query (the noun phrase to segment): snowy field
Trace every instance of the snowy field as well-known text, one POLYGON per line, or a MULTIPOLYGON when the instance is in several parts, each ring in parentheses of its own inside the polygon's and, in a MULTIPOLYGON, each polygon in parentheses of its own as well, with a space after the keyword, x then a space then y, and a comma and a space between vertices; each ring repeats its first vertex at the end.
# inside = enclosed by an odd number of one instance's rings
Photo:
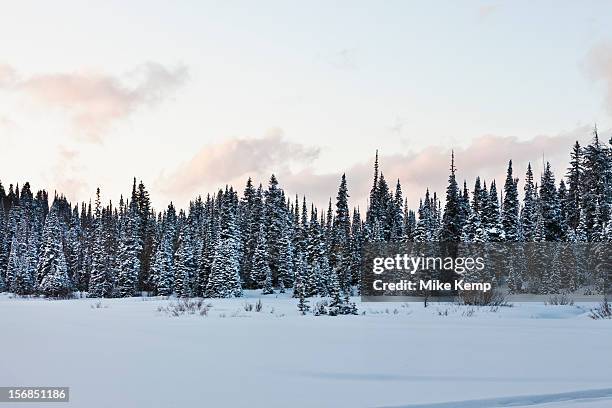
POLYGON ((212 304, 207 316, 191 315, 173 317, 158 309, 176 301, 153 298, 107 299, 82 299, 59 301, 36 299, 15 299, 0 294, 0 386, 70 386, 70 403, 18 403, 18 407, 210 407, 434 407, 457 408, 492 407, 593 408, 612 407, 612 320, 594 321, 586 316, 591 304, 568 306, 546 306, 541 303, 523 303, 497 310, 433 303, 426 309, 419 303, 358 303, 359 310, 366 315, 335 317, 299 316, 295 299, 247 293, 246 298, 205 301, 212 304), (254 305, 261 297, 263 310, 244 311, 245 301, 254 305))

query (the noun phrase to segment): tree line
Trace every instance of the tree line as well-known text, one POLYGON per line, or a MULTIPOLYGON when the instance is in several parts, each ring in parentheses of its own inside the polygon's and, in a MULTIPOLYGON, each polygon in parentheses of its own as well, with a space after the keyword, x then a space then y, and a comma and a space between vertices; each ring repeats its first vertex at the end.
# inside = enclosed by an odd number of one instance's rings
MULTIPOLYGON (((90 297, 131 297, 145 291, 156 295, 186 297, 238 297, 246 289, 260 289, 265 295, 290 289, 305 308, 304 299, 315 296, 329 296, 337 313, 353 313, 355 308, 348 299, 359 287, 364 244, 385 242, 465 242, 469 243, 524 242, 612 242, 612 142, 602 143, 595 128, 590 144, 582 148, 577 141, 572 148, 567 172, 558 184, 548 162, 537 182, 529 163, 520 195, 511 160, 503 187, 499 191, 496 182, 477 177, 471 190, 465 181, 459 186, 453 153, 444 201, 427 189, 415 212, 409 208, 398 179, 392 188, 380 170, 377 152, 374 164, 373 183, 364 217, 358 207, 350 208, 346 176, 342 174, 334 205, 331 200, 324 211, 302 197, 287 197, 275 176, 271 176, 266 186, 255 185, 249 177, 241 195, 231 186, 191 201, 188 208, 177 210, 172 202, 161 212, 153 208, 145 185, 134 180, 129 198, 122 197, 117 204, 101 202, 99 187, 94 202, 73 205, 62 195, 55 194, 50 205, 48 193, 42 190, 33 195, 30 183, 5 189, 0 182, 0 290, 22 295, 39 294, 54 297, 65 297, 76 291, 87 292, 90 297)), ((507 283, 514 292, 542 290, 519 283, 529 277, 514 275, 507 283)))

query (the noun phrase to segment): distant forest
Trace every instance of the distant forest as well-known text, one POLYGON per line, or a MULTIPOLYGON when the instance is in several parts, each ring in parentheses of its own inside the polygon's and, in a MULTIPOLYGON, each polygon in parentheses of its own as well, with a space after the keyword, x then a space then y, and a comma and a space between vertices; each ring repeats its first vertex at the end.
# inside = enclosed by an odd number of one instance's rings
MULTIPOLYGON (((602 142, 595 129, 591 143, 583 147, 577 142, 571 147, 569 167, 558 184, 548 162, 539 180, 535 180, 531 166, 526 167, 522 192, 518 192, 518 181, 510 160, 503 187, 478 176, 470 190, 466 181, 459 185, 452 156, 444 200, 427 190, 415 211, 407 207, 399 180, 390 185, 379 168, 378 153, 374 162, 372 186, 365 214, 350 206, 346 175, 341 175, 335 202, 324 209, 317 208, 304 197, 287 197, 275 176, 271 176, 267 186, 254 185, 249 178, 241 194, 231 186, 191 201, 187 210, 177 210, 171 202, 162 212, 154 211, 145 184, 134 181, 131 194, 115 203, 101 203, 99 188, 94 202, 73 204, 60 194, 50 199, 45 189, 33 194, 30 184, 5 187, 0 183, 0 290, 22 295, 38 294, 53 297, 66 297, 75 291, 85 292, 91 297, 129 297, 145 292, 154 295, 185 297, 237 297, 246 289, 259 289, 265 294, 292 289, 295 297, 329 296, 334 306, 352 313, 348 297, 358 291, 364 244, 375 242, 548 242, 592 243, 612 241, 612 142, 602 142)), ((528 271, 517 272, 507 284, 511 292, 552 293, 575 290, 592 276, 572 276, 546 288, 529 285, 528 271)))

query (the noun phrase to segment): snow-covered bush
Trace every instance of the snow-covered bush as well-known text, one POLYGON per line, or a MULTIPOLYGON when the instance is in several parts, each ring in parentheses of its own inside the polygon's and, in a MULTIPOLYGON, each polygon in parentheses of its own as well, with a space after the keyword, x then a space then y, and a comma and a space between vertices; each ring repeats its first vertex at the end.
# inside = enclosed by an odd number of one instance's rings
POLYGON ((605 297, 602 302, 595 308, 590 311, 589 317, 594 320, 603 319, 612 319, 612 307, 605 297))
POLYGON ((548 300, 545 304, 546 305, 573 305, 574 301, 571 297, 566 294, 561 294, 559 295, 551 295, 548 300))
POLYGON ((505 296, 501 291, 497 290, 494 290, 486 292, 468 291, 460 292, 459 301, 460 304, 478 306, 490 306, 494 307, 507 306, 511 306, 511 304, 507 302, 505 296))
POLYGON ((159 312, 163 312, 172 316, 176 317, 187 314, 192 315, 199 314, 202 316, 207 316, 209 311, 212 306, 210 303, 206 304, 204 303, 204 299, 199 298, 195 299, 186 298, 182 298, 176 302, 171 303, 166 307, 159 307, 158 310, 159 312))

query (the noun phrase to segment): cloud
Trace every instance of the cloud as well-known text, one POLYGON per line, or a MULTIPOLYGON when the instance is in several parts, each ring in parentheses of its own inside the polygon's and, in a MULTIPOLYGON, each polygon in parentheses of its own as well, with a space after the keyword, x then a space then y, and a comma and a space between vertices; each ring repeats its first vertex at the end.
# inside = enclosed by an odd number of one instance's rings
MULTIPOLYGON (((365 208, 372 182, 374 151, 371 158, 335 172, 321 173, 312 165, 320 150, 285 141, 278 132, 259 139, 236 139, 217 145, 205 146, 192 158, 169 176, 160 178, 157 185, 168 196, 188 199, 204 191, 212 191, 204 188, 213 185, 218 187, 229 183, 240 190, 249 176, 264 183, 274 172, 289 197, 304 194, 320 208, 326 209, 329 198, 334 201, 342 173, 346 172, 350 197, 350 205, 365 208), (303 164, 296 170, 289 162, 297 162, 303 164)), ((537 180, 542 166, 542 160, 550 161, 557 174, 557 183, 565 172, 569 159, 569 152, 576 139, 583 143, 588 142, 591 136, 591 127, 585 125, 570 131, 554 135, 540 135, 527 140, 521 140, 516 137, 488 135, 477 137, 467 146, 454 148, 458 182, 462 185, 465 178, 471 191, 476 175, 485 178, 488 186, 494 178, 500 190, 504 183, 508 160, 513 159, 514 176, 523 180, 528 161, 532 163, 537 180)), ((443 200, 447 183, 450 164, 451 148, 438 146, 407 153, 380 152, 380 167, 390 187, 394 189, 398 177, 411 208, 418 207, 418 201, 428 188, 443 200)))
MULTIPOLYGON (((468 146, 454 149, 458 183, 462 184, 465 179, 471 191, 476 176, 486 179, 489 186, 491 180, 495 179, 499 190, 504 183, 508 160, 513 159, 514 176, 523 179, 528 162, 532 162, 536 179, 542 166, 542 160, 550 161, 556 172, 558 181, 565 172, 569 159, 569 151, 576 140, 587 142, 591 136, 591 127, 582 126, 571 131, 552 136, 540 135, 528 140, 521 140, 516 137, 488 135, 475 138, 468 146)), ((437 193, 443 199, 447 183, 450 165, 451 147, 432 146, 417 152, 380 154, 380 167, 389 185, 394 188, 399 177, 404 195, 408 197, 411 208, 417 207, 419 198, 423 196, 426 189, 437 193)), ((373 159, 353 166, 346 171, 350 191, 354 203, 364 206, 371 187, 373 171, 373 159)), ((318 187, 314 191, 327 190, 327 197, 334 196, 340 175, 336 175, 334 184, 325 176, 318 178, 321 182, 326 184, 325 188, 318 187)), ((312 175, 309 179, 316 183, 316 175, 312 175)), ((306 185, 304 191, 309 191, 306 185)), ((303 175, 301 179, 308 179, 303 175)))
POLYGON ((0 87, 13 91, 46 108, 59 109, 68 115, 79 137, 86 141, 100 143, 104 135, 115 123, 126 118, 142 106, 152 106, 167 97, 177 88, 183 84, 187 77, 187 69, 183 66, 171 69, 157 63, 150 62, 140 66, 124 76, 114 76, 94 71, 84 71, 68 73, 56 73, 40 74, 20 79, 12 67, 4 65, 0 65, 0 87))
POLYGON ((281 129, 272 129, 262 138, 241 138, 231 139, 219 144, 204 145, 194 156, 167 175, 162 174, 156 182, 158 189, 169 195, 175 194, 182 197, 194 195, 200 189, 208 187, 216 187, 229 183, 237 182, 241 185, 250 176, 255 178, 268 177, 273 172, 291 173, 291 165, 309 163, 318 157, 319 149, 305 146, 285 140, 281 129))
POLYGON ((612 114, 612 43, 606 42, 594 47, 588 52, 586 60, 586 67, 587 75, 594 81, 603 83, 605 87, 605 103, 609 113, 612 114))
MULTIPOLYGON (((502 188, 505 178, 508 161, 513 160, 513 176, 523 180, 528 162, 531 162, 537 180, 542 168, 542 160, 549 161, 556 172, 558 182, 564 174, 569 161, 569 152, 574 142, 578 140, 582 143, 589 142, 591 135, 591 126, 582 126, 571 131, 552 136, 540 135, 528 140, 521 140, 515 137, 487 135, 475 138, 467 147, 454 148, 458 182, 462 185, 465 179, 471 192, 475 178, 479 176, 487 181, 489 187, 492 180, 496 180, 498 191, 502 188)), ((443 201, 447 183, 450 165, 451 147, 432 146, 416 152, 396 153, 379 152, 380 168, 390 187, 394 189, 399 177, 403 193, 408 199, 410 208, 415 209, 427 189, 438 194, 443 201)), ((279 178, 289 192, 304 193, 319 205, 325 205, 330 197, 334 200, 342 171, 335 174, 317 174, 308 170, 293 174, 279 174, 279 178)), ((372 183, 373 171, 373 157, 368 160, 354 165, 346 170, 347 181, 351 198, 351 205, 365 208, 372 183)))

